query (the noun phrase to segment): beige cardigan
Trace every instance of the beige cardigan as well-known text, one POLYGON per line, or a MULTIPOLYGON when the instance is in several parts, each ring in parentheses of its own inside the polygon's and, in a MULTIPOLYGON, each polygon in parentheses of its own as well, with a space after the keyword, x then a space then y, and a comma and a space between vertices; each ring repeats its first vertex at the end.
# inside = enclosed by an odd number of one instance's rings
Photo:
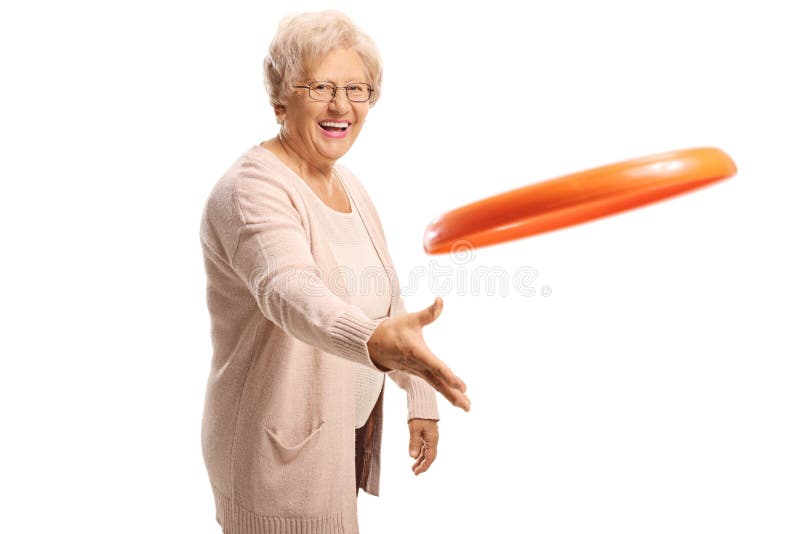
MULTIPOLYGON (((216 503, 216 517, 226 534, 334 534, 357 534, 354 405, 354 368, 360 364, 376 370, 365 345, 374 330, 386 318, 370 319, 341 291, 334 293, 331 274, 337 267, 333 254, 321 236, 312 189, 268 150, 257 144, 244 152, 228 169, 213 188, 203 210, 200 233, 207 283, 207 295, 213 352, 202 423, 202 451, 216 503)), ((345 166, 335 165, 361 216, 394 288, 389 316, 405 313, 397 277, 375 207, 358 179, 345 166)), ((408 394, 408 418, 439 419, 435 390, 419 376, 393 370, 387 374, 408 394)), ((360 487, 377 497, 379 488, 382 406, 381 394, 367 423, 371 430, 365 452, 366 463, 360 487)))

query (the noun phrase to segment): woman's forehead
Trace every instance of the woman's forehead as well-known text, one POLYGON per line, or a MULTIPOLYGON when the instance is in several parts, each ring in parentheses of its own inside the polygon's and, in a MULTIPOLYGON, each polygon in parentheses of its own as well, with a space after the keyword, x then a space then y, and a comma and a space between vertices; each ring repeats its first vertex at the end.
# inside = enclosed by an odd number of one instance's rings
POLYGON ((361 57, 354 50, 336 50, 314 61, 309 62, 307 69, 307 74, 309 79, 318 80, 325 80, 338 82, 353 81, 368 81, 367 70, 361 57))

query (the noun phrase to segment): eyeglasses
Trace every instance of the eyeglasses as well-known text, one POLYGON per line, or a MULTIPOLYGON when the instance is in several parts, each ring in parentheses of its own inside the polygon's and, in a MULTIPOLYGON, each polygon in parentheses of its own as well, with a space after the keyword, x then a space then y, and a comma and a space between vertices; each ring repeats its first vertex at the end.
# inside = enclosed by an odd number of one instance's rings
POLYGON ((307 85, 294 85, 295 88, 304 88, 308 89, 310 99, 329 102, 334 100, 338 88, 345 88, 347 98, 352 102, 364 102, 369 100, 373 89, 368 83, 349 83, 343 86, 336 86, 333 82, 325 81, 312 81, 307 85))

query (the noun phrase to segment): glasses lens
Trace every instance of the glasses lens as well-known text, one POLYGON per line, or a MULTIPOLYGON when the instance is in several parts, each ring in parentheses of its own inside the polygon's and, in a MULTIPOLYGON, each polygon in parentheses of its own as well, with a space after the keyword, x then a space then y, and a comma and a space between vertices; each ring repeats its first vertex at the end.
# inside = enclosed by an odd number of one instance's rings
POLYGON ((310 82, 310 95, 312 99, 327 101, 331 100, 334 93, 335 87, 332 83, 322 82, 310 82))
POLYGON ((369 85, 364 83, 351 83, 346 86, 347 94, 348 98, 352 101, 357 102, 362 102, 368 100, 370 95, 369 85))

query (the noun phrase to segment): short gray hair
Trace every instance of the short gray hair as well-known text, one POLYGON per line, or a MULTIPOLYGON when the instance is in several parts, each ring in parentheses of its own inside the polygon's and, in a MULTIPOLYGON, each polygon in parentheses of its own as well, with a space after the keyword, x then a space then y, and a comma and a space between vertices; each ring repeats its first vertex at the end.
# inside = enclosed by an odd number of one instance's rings
POLYGON ((372 39, 364 33, 343 13, 333 10, 303 13, 286 16, 279 24, 268 53, 263 62, 263 80, 272 105, 285 105, 287 96, 293 89, 291 85, 295 79, 306 76, 306 70, 311 60, 340 48, 351 48, 359 54, 367 69, 368 82, 373 88, 369 106, 373 106, 380 96, 382 80, 382 62, 377 47, 372 39))

